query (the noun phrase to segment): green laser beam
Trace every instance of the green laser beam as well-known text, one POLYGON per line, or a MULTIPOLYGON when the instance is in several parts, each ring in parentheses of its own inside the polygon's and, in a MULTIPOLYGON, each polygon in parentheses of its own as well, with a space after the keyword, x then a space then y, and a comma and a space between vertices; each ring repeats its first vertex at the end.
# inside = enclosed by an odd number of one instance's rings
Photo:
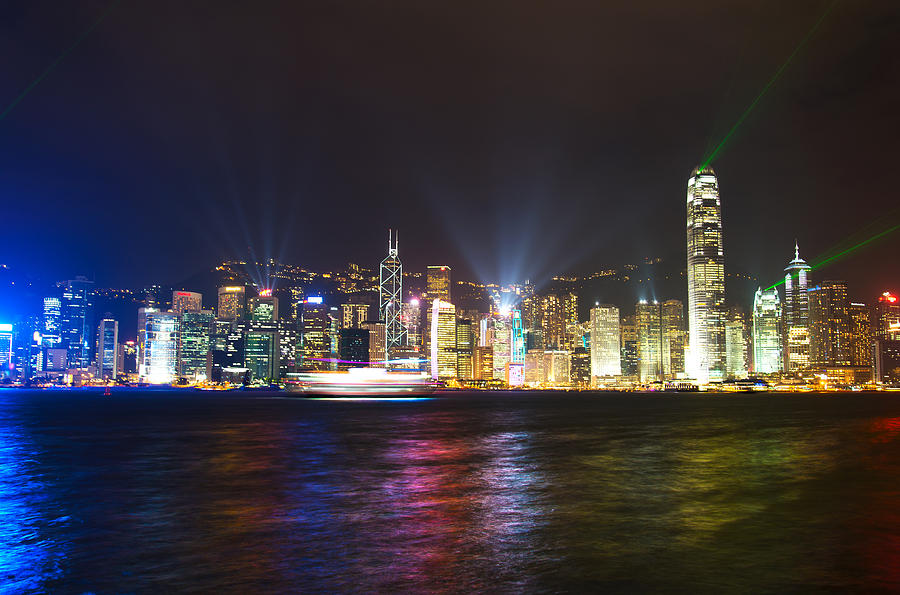
MULTIPOLYGON (((900 223, 883 231, 846 249, 820 261, 815 264, 810 266, 810 270, 815 270, 849 253, 853 252, 874 241, 896 230, 900 229, 900 223)), ((785 279, 782 279, 765 290, 769 291, 785 283, 785 279)))
POLYGON ((703 160, 700 170, 706 168, 719 153, 736 131, 747 118, 767 92, 780 77, 800 51, 813 36, 827 16, 832 10, 839 0, 833 0, 825 11, 785 61, 778 69, 724 137, 707 157, 703 160))
POLYGON ((74 42, 67 48, 37 77, 0 113, 0 121, 4 120, 7 115, 41 82, 75 49, 79 46, 84 39, 102 22, 111 11, 122 0, 114 0, 110 4, 90 26, 82 32, 74 42))

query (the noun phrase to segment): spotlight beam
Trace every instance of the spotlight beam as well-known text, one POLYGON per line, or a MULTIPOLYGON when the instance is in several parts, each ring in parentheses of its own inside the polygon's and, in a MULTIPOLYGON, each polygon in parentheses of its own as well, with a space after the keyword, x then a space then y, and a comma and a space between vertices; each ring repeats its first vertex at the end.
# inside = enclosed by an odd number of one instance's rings
MULTIPOLYGON (((810 266, 810 270, 816 270, 833 261, 857 250, 880 238, 900 229, 900 224, 897 224, 846 249, 839 252, 816 263, 810 266)), ((769 287, 766 291, 773 289, 785 283, 783 279, 769 287)))
POLYGON ((73 43, 69 46, 38 76, 0 113, 0 121, 4 120, 9 113, 40 83, 73 51, 77 48, 90 33, 99 26, 112 10, 122 0, 114 0, 110 4, 91 25, 80 34, 73 43))
POLYGON ((827 16, 832 10, 839 0, 833 0, 832 2, 784 62, 778 69, 724 137, 706 158, 702 161, 701 170, 707 167, 713 161, 742 124, 752 112, 768 91, 780 77, 800 51, 807 43, 819 28, 827 16))

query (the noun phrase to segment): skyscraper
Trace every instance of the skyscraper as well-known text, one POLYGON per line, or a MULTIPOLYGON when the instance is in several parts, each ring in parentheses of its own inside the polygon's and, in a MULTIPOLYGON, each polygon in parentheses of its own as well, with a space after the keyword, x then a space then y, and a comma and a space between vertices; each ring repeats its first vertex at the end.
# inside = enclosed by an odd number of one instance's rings
POLYGON ((427 297, 431 302, 435 299, 439 299, 443 302, 451 302, 451 267, 443 265, 428 265, 426 273, 426 289, 427 297))
POLYGON ((871 321, 869 309, 865 303, 851 302, 849 309, 850 316, 851 360, 851 366, 873 366, 873 340, 871 328, 871 321))
POLYGON ((537 313, 539 326, 541 333, 541 342, 544 349, 563 350, 571 350, 575 347, 574 334, 575 327, 578 322, 578 316, 577 295, 570 292, 542 294, 538 299, 538 309, 537 313))
POLYGON ((92 317, 93 295, 93 282, 83 277, 79 277, 66 282, 63 287, 61 303, 61 343, 67 350, 67 363, 70 368, 87 369, 92 361, 92 348, 94 344, 92 317))
POLYGON ((713 168, 707 167, 693 171, 687 185, 687 265, 689 316, 689 358, 686 364, 688 375, 702 382, 721 379, 724 375, 725 363, 724 306, 725 293, 724 282, 724 259, 720 197, 717 179, 713 168))
POLYGON ((179 328, 179 315, 173 312, 161 312, 151 308, 141 308, 144 312, 144 327, 138 329, 138 335, 142 347, 139 354, 138 373, 141 379, 152 384, 162 384, 171 383, 175 378, 177 367, 177 348, 179 328))
POLYGON ((812 268, 799 255, 799 247, 795 243, 795 257, 785 269, 785 295, 783 332, 785 333, 783 341, 785 360, 784 370, 792 374, 803 370, 809 366, 810 347, 809 326, 809 300, 807 284, 807 272, 812 268))
POLYGON ((473 353, 474 341, 473 320, 466 318, 459 318, 456 322, 457 377, 461 379, 469 380, 473 379, 473 353))
POLYGON ((427 321, 430 334, 429 345, 429 355, 432 378, 437 379, 447 379, 457 377, 456 310, 452 303, 444 302, 439 299, 434 299, 428 312, 427 321))
POLYGON ((672 299, 662 302, 661 307, 661 321, 662 337, 661 342, 663 375, 665 379, 673 379, 682 377, 685 371, 685 349, 684 306, 680 300, 672 299))
POLYGON ((746 378, 748 374, 748 350, 747 341, 748 335, 746 322, 742 310, 735 307, 727 310, 725 325, 726 347, 726 377, 738 379, 746 378))
POLYGON ((113 380, 118 376, 118 321, 108 317, 104 317, 99 324, 97 336, 97 376, 102 379, 113 380))
POLYGON ((637 337, 638 363, 638 375, 641 383, 647 383, 662 380, 663 373, 661 356, 662 346, 662 334, 660 310, 658 302, 649 302, 641 299, 636 305, 635 314, 637 337))
POLYGON ((193 312, 199 312, 202 308, 202 293, 187 291, 172 291, 172 310, 177 313, 181 313, 186 311, 193 312))
POLYGON ((217 318, 225 320, 239 320, 244 319, 246 310, 246 288, 241 285, 232 285, 230 286, 223 286, 218 288, 218 301, 217 318))
POLYGON ((819 367, 850 366, 852 357, 850 307, 847 284, 843 281, 826 281, 808 290, 809 310, 810 359, 810 365, 819 367))
POLYGON ((621 366, 620 329, 619 309, 615 306, 607 304, 599 304, 590 310, 590 377, 600 377, 621 376, 621 366))
POLYGON ((509 317, 497 314, 490 319, 491 329, 491 340, 493 371, 493 378, 496 380, 505 380, 507 366, 510 362, 511 352, 511 326, 509 317))
POLYGON ((208 310, 185 310, 180 315, 178 339, 178 356, 177 373, 178 377, 193 380, 204 380, 207 376, 207 358, 210 351, 210 340, 211 328, 214 318, 212 311, 208 310))
POLYGON ((350 303, 341 305, 341 329, 356 329, 360 328, 360 324, 369 320, 369 304, 364 304, 350 303))
POLYGON ((780 372, 783 368, 782 337, 782 308, 777 288, 765 290, 759 288, 754 297, 752 330, 753 358, 753 369, 756 374, 770 374, 780 372))
POLYGON ((885 291, 879 296, 875 304, 872 317, 872 331, 874 339, 900 339, 900 299, 890 292, 885 291))
POLYGON ((392 237, 389 231, 388 256, 380 263, 379 300, 379 309, 380 319, 385 325, 385 352, 389 358, 392 349, 406 345, 406 337, 401 318, 402 310, 402 264, 398 256, 398 239, 392 237))
POLYGON ((636 319, 635 315, 625 315, 621 317, 620 331, 621 347, 622 375, 631 378, 637 377, 638 372, 638 357, 637 336, 636 319))

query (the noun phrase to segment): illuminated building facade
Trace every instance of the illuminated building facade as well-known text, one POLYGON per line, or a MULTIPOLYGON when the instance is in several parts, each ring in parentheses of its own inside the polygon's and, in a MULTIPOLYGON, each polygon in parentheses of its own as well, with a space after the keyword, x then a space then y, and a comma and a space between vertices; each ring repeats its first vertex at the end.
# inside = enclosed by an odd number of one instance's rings
POLYGON ((458 378, 464 380, 469 380, 473 379, 473 355, 474 339, 473 320, 466 318, 458 318, 456 324, 457 373, 458 378))
POLYGON ((545 350, 543 353, 543 363, 544 385, 551 387, 564 387, 571 386, 570 365, 570 352, 563 350, 545 350))
POLYGON ((583 347, 577 347, 570 353, 570 382, 572 386, 583 388, 587 388, 591 386, 591 359, 589 351, 583 347))
POLYGON ((807 274, 811 267, 799 255, 799 247, 795 243, 795 257, 785 269, 785 287, 784 320, 783 331, 785 335, 783 341, 785 360, 784 370, 789 373, 795 373, 806 369, 810 362, 809 303, 807 274))
POLYGON ((427 323, 430 331, 429 348, 430 367, 432 378, 437 379, 451 379, 457 377, 456 308, 452 303, 434 299, 427 315, 427 323))
POLYGON ((473 348, 473 376, 475 380, 488 381, 493 379, 493 354, 492 347, 479 345, 473 348))
POLYGON ((756 374, 770 374, 782 372, 784 362, 782 348, 783 335, 782 330, 782 306, 777 288, 765 290, 758 288, 754 298, 752 328, 753 360, 753 369, 756 374))
POLYGON ((262 290, 259 296, 251 298, 249 302, 249 312, 251 322, 276 322, 279 318, 279 301, 277 297, 273 296, 271 290, 262 290))
POLYGON ((615 306, 607 304, 597 305, 590 310, 590 377, 609 377, 621 375, 621 350, 619 309, 615 306))
POLYGON ((244 365, 249 371, 252 379, 272 382, 279 380, 280 368, 279 362, 280 350, 277 328, 274 323, 251 323, 246 333, 244 347, 244 365))
POLYGON ((509 314, 510 322, 510 363, 520 364, 524 362, 525 348, 525 337, 523 320, 521 310, 517 309, 512 309, 509 314))
POLYGON ((244 319, 246 311, 246 290, 245 286, 239 285, 231 285, 218 288, 218 299, 217 318, 225 320, 240 320, 244 319))
POLYGON ((621 345, 621 354, 622 375, 630 378, 635 378, 638 374, 638 343, 636 319, 635 315, 626 315, 621 317, 620 331, 621 345))
POLYGON ((725 368, 724 302, 725 298, 724 275, 724 258, 720 196, 717 178, 712 168, 707 167, 693 171, 687 185, 687 260, 689 339, 689 359, 686 363, 687 374, 701 382, 723 379, 725 368))
POLYGON ((44 345, 49 346, 53 346, 57 344, 61 341, 61 301, 59 297, 45 297, 43 300, 43 317, 42 340, 44 345))
POLYGON ((363 304, 349 303, 351 304, 341 304, 341 329, 358 329, 363 322, 369 320, 369 304, 363 304))
POLYGON ((684 376, 685 371, 685 344, 686 334, 684 326, 684 306, 680 300, 671 299, 663 302, 660 307, 662 336, 661 341, 663 375, 667 379, 673 379, 684 376))
POLYGON ((92 362, 92 348, 94 344, 92 316, 92 293, 93 283, 83 277, 78 277, 74 280, 67 281, 63 288, 61 303, 61 346, 67 348, 67 363, 69 368, 88 369, 92 362))
POLYGON ((451 267, 444 265, 428 265, 426 272, 426 297, 431 301, 438 299, 444 302, 452 302, 451 289, 451 267))
POLYGON ((407 344, 412 347, 418 350, 422 347, 423 340, 421 318, 421 311, 420 300, 414 296, 407 302, 402 304, 401 311, 401 322, 406 330, 407 334, 407 344))
POLYGON ((115 380, 119 372, 118 365, 118 321, 105 317, 101 321, 98 327, 97 338, 97 377, 108 380, 115 380))
POLYGON ((393 349, 406 345, 407 339, 401 318, 402 312, 402 264, 398 256, 398 241, 395 237, 393 244, 389 231, 388 256, 381 262, 380 269, 379 294, 379 309, 380 319, 385 325, 385 351, 389 356, 393 349))
POLYGON ((491 338, 493 369, 493 378, 496 380, 505 380, 507 364, 510 363, 511 349, 511 327, 509 317, 497 315, 491 318, 491 338))
POLYGON ((875 303, 872 318, 872 333, 874 339, 900 339, 900 300, 897 296, 890 292, 885 292, 880 295, 875 303))
POLYGON ((202 294, 197 292, 183 291, 172 291, 172 311, 177 313, 190 312, 199 312, 202 308, 202 294))
POLYGON ((308 296, 304 304, 301 315, 300 327, 301 331, 301 352, 303 360, 303 367, 314 369, 329 369, 327 362, 318 361, 331 357, 331 335, 332 322, 328 307, 320 296, 308 296))
MULTIPOLYGON (((369 330, 357 327, 349 327, 340 329, 340 344, 339 359, 345 362, 356 362, 360 365, 367 365, 369 361, 369 330)), ((353 366, 351 364, 346 364, 345 367, 353 366)))
POLYGON ((808 290, 810 349, 810 365, 817 367, 850 366, 852 359, 852 344, 850 306, 847 283, 843 281, 826 281, 808 290))
POLYGON ((875 376, 876 381, 887 384, 900 385, 900 340, 883 339, 877 338, 874 343, 875 376))
POLYGON ((571 292, 546 294, 538 297, 538 309, 539 325, 541 332, 541 342, 544 350, 564 350, 571 351, 575 346, 575 338, 573 332, 578 323, 578 306, 577 295, 571 292))
POLYGON ((636 305, 635 314, 637 337, 638 359, 638 375, 641 383, 648 383, 663 379, 662 360, 662 329, 659 303, 655 301, 651 302, 642 299, 636 305))
POLYGON ((851 365, 858 367, 873 367, 873 341, 870 312, 865 303, 851 302, 849 306, 850 328, 850 345, 851 365))
POLYGON ((386 344, 386 327, 383 322, 373 321, 362 322, 361 328, 369 332, 369 359, 371 367, 387 367, 386 361, 389 359, 388 354, 385 350, 386 344))
POLYGON ((726 366, 725 373, 727 378, 742 379, 748 377, 749 363, 748 341, 749 335, 743 312, 737 308, 730 308, 726 315, 725 329, 726 343, 726 366))
POLYGON ((154 309, 146 308, 144 314, 144 327, 137 330, 141 346, 139 357, 138 373, 142 381, 154 384, 166 384, 174 381, 177 370, 177 353, 180 316, 173 312, 162 312, 154 309))
POLYGON ((213 311, 207 310, 194 311, 190 310, 183 310, 180 315, 178 342, 178 358, 177 373, 178 377, 193 380, 203 380, 207 378, 208 371, 207 360, 210 349, 210 332, 214 319, 213 311))
POLYGON ((7 378, 11 377, 14 368, 13 351, 13 325, 9 323, 0 323, 0 378, 7 378))

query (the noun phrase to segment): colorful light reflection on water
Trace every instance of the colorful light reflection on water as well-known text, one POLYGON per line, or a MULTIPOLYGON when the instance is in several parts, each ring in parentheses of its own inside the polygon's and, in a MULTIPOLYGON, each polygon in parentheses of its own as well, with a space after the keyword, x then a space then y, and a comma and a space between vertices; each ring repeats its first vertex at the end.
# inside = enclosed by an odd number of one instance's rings
POLYGON ((162 393, 118 393, 112 400, 93 393, 0 391, 0 588, 4 592, 105 592, 214 591, 218 592, 381 591, 689 590, 876 589, 900 588, 900 416, 900 395, 669 396, 459 393, 428 399, 377 402, 162 393))

